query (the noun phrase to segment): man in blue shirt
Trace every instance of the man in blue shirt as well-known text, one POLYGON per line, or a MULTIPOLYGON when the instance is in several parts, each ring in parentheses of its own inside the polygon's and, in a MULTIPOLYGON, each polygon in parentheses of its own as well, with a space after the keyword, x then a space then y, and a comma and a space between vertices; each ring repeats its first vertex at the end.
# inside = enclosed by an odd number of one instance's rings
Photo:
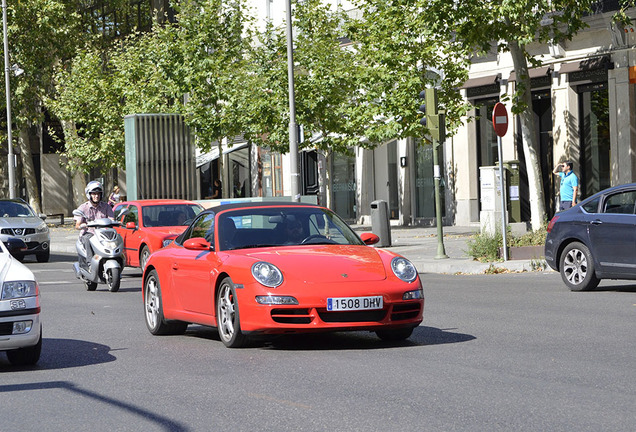
POLYGON ((553 173, 560 176, 560 211, 564 210, 576 205, 576 201, 578 189, 578 177, 572 172, 573 165, 570 161, 561 163, 554 168, 553 173), (562 171, 558 171, 560 167, 562 171))

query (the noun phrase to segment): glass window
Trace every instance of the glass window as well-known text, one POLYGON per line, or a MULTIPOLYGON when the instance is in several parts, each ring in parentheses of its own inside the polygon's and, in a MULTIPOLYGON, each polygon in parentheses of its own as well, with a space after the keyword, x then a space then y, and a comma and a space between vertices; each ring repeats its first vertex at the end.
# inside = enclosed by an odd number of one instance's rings
POLYGON ((583 196, 589 196, 610 186, 610 158, 609 117, 609 97, 606 83, 602 83, 578 87, 581 121, 580 127, 581 145, 581 191, 583 196))
POLYGON ((356 211, 355 200, 356 196, 355 167, 355 158, 352 156, 337 154, 332 159, 332 184, 333 210, 345 219, 352 220, 356 219, 356 211))
POLYGON ((618 193, 610 196, 607 198, 603 207, 603 213, 628 214, 634 214, 634 210, 636 201, 636 191, 628 191, 626 192, 618 193))
POLYGON ((215 213, 206 213, 196 220, 180 237, 174 241, 178 244, 183 244, 184 241, 191 238, 198 238, 200 237, 206 239, 210 244, 214 244, 214 223, 215 213))
MULTIPOLYGON (((418 139, 416 147, 416 159, 415 163, 416 175, 415 183, 416 189, 416 217, 423 218, 433 218, 436 216, 435 209, 435 196, 433 172, 433 144, 423 143, 418 139)), ((440 188, 442 215, 445 215, 445 208, 444 173, 442 172, 442 181, 440 181, 440 188)), ((443 161, 443 156, 441 153, 438 157, 443 161)), ((443 152, 443 147, 440 146, 440 153, 443 152)))
POLYGON ((588 213, 597 213, 600 200, 600 197, 598 197, 582 205, 584 211, 588 213))
POLYGON ((124 216, 123 223, 126 224, 129 222, 134 222, 137 226, 138 222, 138 210, 137 206, 131 205, 129 207, 129 212, 124 216))

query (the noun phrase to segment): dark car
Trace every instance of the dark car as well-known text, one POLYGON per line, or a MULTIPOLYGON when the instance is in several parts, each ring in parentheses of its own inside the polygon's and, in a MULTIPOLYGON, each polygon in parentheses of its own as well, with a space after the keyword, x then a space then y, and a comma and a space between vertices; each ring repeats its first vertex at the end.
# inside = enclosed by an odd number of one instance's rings
POLYGON ((636 279, 636 183, 609 188, 593 195, 574 207, 556 214, 549 223, 545 246, 545 258, 550 267, 560 272, 564 283, 573 291, 593 290, 601 279, 636 279))

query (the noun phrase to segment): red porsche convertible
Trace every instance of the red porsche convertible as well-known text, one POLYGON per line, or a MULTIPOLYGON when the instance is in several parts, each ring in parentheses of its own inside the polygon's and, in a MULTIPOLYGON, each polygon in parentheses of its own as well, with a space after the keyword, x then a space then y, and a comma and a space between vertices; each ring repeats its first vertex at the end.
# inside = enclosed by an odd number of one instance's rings
POLYGON ((150 255, 173 240, 177 235, 182 233, 192 221, 204 208, 199 203, 183 200, 153 199, 151 200, 140 200, 123 202, 114 207, 114 211, 116 215, 124 208, 128 208, 128 212, 120 218, 121 226, 115 228, 123 239, 127 266, 144 268, 150 255))
POLYGON ((175 241, 150 256, 143 274, 143 296, 146 324, 151 334, 183 334, 190 322, 216 327, 223 343, 228 347, 241 347, 251 335, 260 335, 326 331, 369 330, 386 340, 401 340, 409 337, 422 320, 424 301, 422 286, 416 269, 408 260, 391 251, 369 247, 380 239, 375 234, 363 233, 360 237, 339 217, 329 209, 309 204, 260 202, 222 205, 203 211, 175 241))

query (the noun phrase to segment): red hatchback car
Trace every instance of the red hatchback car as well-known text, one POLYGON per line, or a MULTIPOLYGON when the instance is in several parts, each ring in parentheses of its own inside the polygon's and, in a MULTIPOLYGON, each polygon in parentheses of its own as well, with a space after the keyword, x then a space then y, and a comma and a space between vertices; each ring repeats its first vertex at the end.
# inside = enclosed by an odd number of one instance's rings
POLYGON ((175 237, 183 232, 190 223, 204 208, 196 202, 181 200, 138 200, 119 203, 114 209, 116 216, 123 208, 129 208, 128 213, 120 217, 121 226, 116 229, 123 239, 127 266, 144 268, 150 255, 172 241, 175 237))
POLYGON ((339 217, 328 209, 308 204, 260 202, 221 205, 202 212, 176 240, 151 256, 144 270, 143 281, 143 296, 146 325, 152 334, 183 334, 190 322, 216 327, 223 343, 228 347, 241 347, 250 335, 359 330, 373 331, 383 340, 405 340, 422 321, 424 302, 422 286, 416 269, 407 259, 391 251, 369 247, 380 239, 372 233, 357 234, 339 217))

